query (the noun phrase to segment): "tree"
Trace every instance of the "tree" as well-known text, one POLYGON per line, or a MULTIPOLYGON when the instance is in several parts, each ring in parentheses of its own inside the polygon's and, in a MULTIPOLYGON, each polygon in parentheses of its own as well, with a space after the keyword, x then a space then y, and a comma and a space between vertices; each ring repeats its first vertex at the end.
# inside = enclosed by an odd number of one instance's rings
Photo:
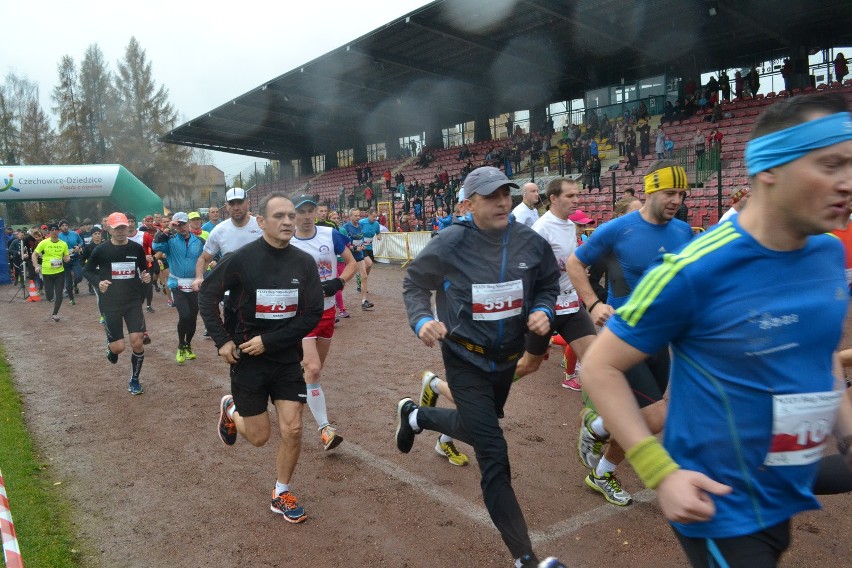
POLYGON ((114 161, 110 156, 110 147, 108 139, 108 119, 116 103, 114 89, 112 83, 112 75, 107 67, 103 54, 97 44, 92 44, 87 49, 81 64, 79 78, 80 120, 83 133, 84 163, 108 163, 114 161))
POLYGON ((152 67, 139 43, 133 36, 126 50, 124 59, 118 62, 118 70, 115 81, 117 103, 110 119, 113 155, 117 162, 123 164, 142 181, 160 195, 183 195, 191 191, 192 181, 188 166, 191 150, 182 146, 163 144, 158 139, 176 124, 176 112, 168 100, 168 92, 163 86, 157 87, 152 76, 152 67))
POLYGON ((9 165, 13 165, 18 163, 17 157, 18 131, 15 126, 13 114, 7 103, 7 99, 0 88, 0 164, 9 165))
POLYGON ((84 144, 83 131, 81 127, 81 111, 79 97, 77 92, 78 82, 76 67, 73 59, 65 54, 58 66, 59 81, 53 92, 52 97, 56 105, 53 109, 58 116, 58 132, 56 140, 56 163, 81 164, 85 163, 83 146, 84 144))
POLYGON ((0 137, 0 149, 3 153, 0 157, 4 163, 11 164, 20 163, 19 150, 21 125, 29 103, 33 99, 38 99, 38 86, 27 78, 11 72, 6 75, 4 83, 0 88, 0 137))
POLYGON ((55 163, 56 136, 38 100, 34 98, 29 101, 26 112, 22 120, 19 138, 19 160, 25 164, 48 164, 55 163))

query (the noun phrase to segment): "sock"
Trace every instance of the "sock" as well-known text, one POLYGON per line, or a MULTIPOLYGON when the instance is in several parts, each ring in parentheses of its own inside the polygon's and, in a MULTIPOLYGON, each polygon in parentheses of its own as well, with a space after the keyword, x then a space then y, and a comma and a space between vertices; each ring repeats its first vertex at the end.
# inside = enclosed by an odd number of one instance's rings
POLYGON ((235 411, 236 413, 236 408, 235 404, 232 404, 226 411, 227 415, 233 420, 234 416, 235 411))
POLYGON ((419 408, 411 412, 408 417, 409 424, 416 433, 422 432, 422 428, 418 425, 417 421, 417 417, 419 410, 419 408))
POLYGON ((599 416, 592 421, 591 426, 592 431, 598 436, 604 438, 609 437, 609 433, 604 427, 604 422, 602 417, 599 416))
POLYGON ((289 484, 287 484, 281 483, 276 480, 275 488, 276 496, 289 491, 289 484))
POLYGON ((451 437, 444 434, 443 433, 440 437, 440 442, 443 443, 449 443, 454 441, 455 440, 451 437))
POLYGON ((327 408, 324 393, 320 384, 306 384, 307 394, 307 403, 320 429, 329 424, 327 416, 327 408))
POLYGON ((144 359, 144 351, 141 353, 132 352, 131 359, 132 376, 131 378, 138 381, 144 359))
POLYGON ((614 472, 617 466, 618 465, 614 464, 607 460, 605 456, 602 456, 600 461, 595 471, 595 475, 598 477, 601 477, 605 474, 614 472))
POLYGON ((437 393, 438 391, 439 393, 439 386, 441 381, 442 380, 437 377, 433 377, 430 382, 429 385, 431 389, 437 393))

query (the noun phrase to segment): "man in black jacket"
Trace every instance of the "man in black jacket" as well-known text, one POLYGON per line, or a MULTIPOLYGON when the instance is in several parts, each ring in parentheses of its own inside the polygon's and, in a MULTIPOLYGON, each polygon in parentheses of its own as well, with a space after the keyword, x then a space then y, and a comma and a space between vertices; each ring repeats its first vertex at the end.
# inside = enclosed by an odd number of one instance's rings
POLYGON ((417 406, 406 397, 397 404, 398 423, 396 441, 399 451, 409 453, 416 435, 424 429, 437 431, 472 445, 480 466, 484 501, 494 523, 519 567, 537 565, 525 520, 512 488, 507 445, 498 422, 507 399, 518 360, 524 349, 524 337, 528 330, 541 336, 549 333, 559 286, 559 271, 552 249, 543 238, 526 226, 510 221, 511 204, 510 187, 518 187, 496 168, 486 166, 475 170, 465 179, 465 204, 471 216, 439 232, 410 265, 403 283, 403 293, 410 325, 423 343, 431 347, 440 340, 447 380, 458 410, 417 406), (433 316, 430 300, 433 289, 436 293, 437 319, 433 316))

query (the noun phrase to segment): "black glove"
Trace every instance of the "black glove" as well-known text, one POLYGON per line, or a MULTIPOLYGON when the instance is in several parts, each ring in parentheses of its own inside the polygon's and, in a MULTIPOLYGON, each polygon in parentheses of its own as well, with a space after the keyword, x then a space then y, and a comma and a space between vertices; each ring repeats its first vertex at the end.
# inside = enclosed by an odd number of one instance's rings
POLYGON ((332 296, 344 288, 344 281, 340 278, 335 278, 330 280, 324 281, 321 283, 323 291, 325 297, 330 297, 332 296))

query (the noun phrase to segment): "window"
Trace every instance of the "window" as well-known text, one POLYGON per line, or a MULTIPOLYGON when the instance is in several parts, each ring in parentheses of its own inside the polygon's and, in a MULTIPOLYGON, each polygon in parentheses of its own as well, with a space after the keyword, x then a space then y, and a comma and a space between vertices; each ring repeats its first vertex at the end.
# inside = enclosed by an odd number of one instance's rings
POLYGON ((373 144, 367 145, 367 160, 371 162, 386 160, 387 156, 386 146, 384 142, 373 144))
POLYGON ((326 167, 325 160, 325 154, 321 154, 317 155, 311 157, 312 168, 314 173, 320 173, 325 171, 326 167))
POLYGON ((337 150, 337 157, 338 167, 347 167, 353 164, 354 160, 354 150, 350 148, 351 149, 337 150))

